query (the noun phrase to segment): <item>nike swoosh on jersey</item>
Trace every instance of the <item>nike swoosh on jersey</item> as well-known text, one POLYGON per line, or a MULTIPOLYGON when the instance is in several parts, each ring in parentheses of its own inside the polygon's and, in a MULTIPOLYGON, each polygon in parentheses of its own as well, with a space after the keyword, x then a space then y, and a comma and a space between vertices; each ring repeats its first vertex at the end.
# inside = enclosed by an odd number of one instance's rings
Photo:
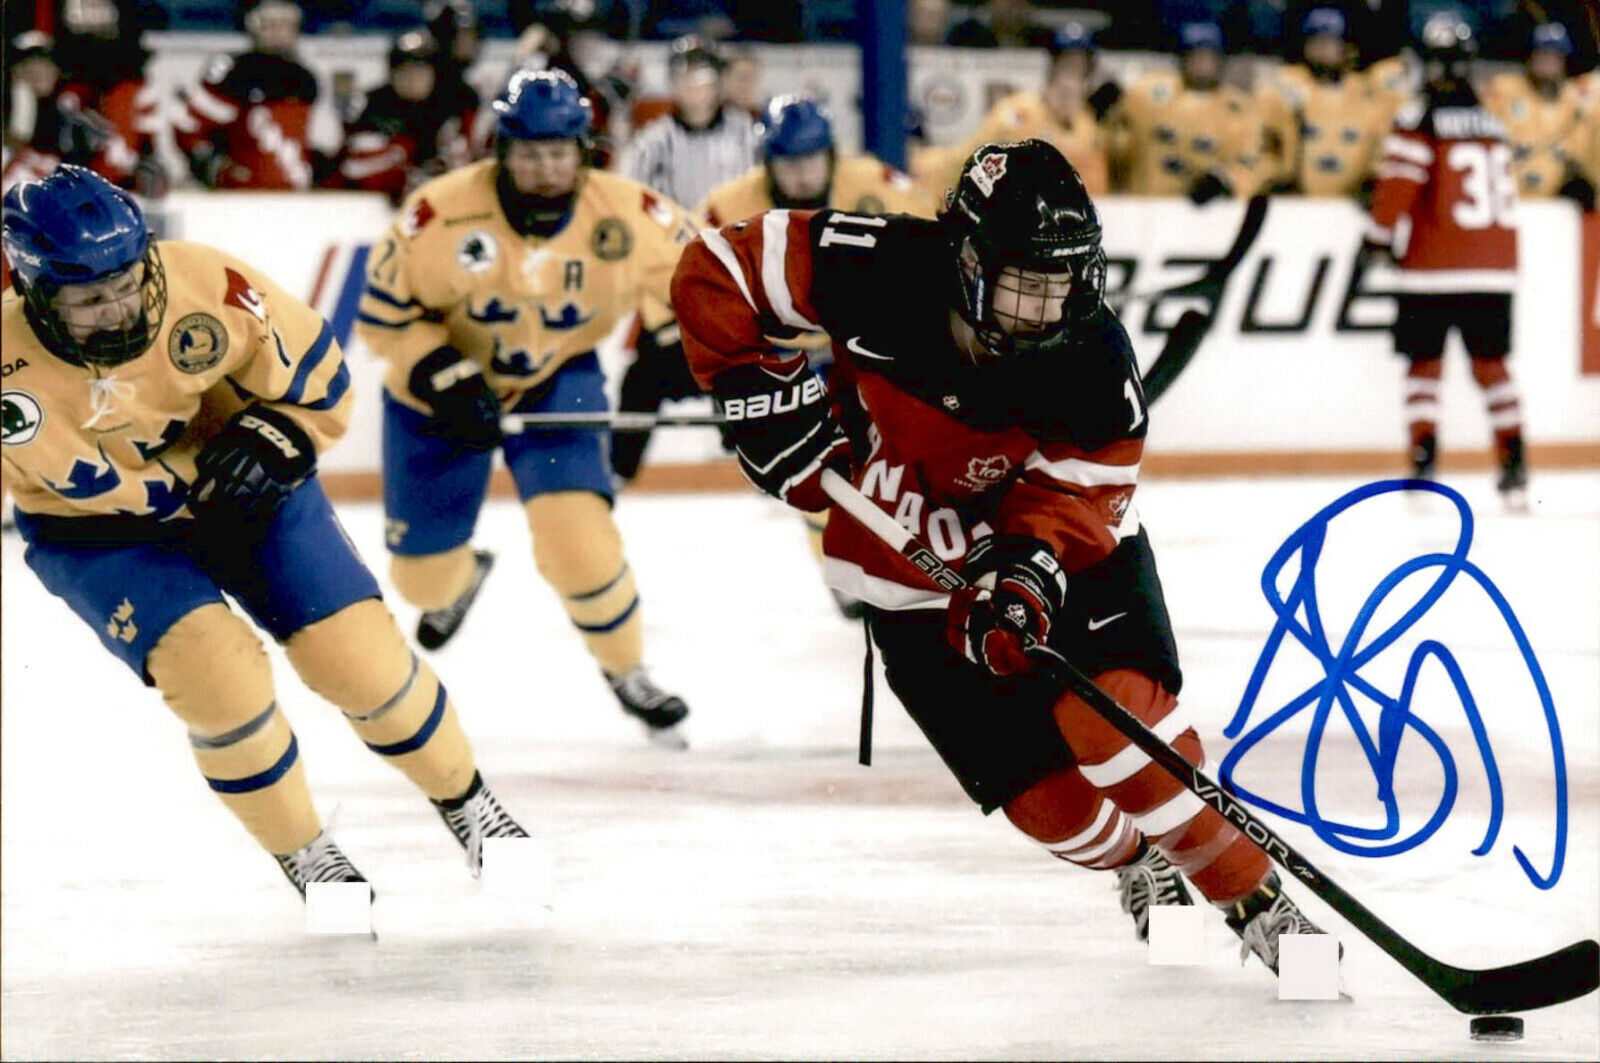
POLYGON ((866 349, 859 344, 860 336, 855 336, 848 339, 846 345, 847 349, 855 353, 869 358, 888 361, 893 359, 893 357, 876 353, 866 349))
POLYGON ((1090 632, 1096 631, 1117 620, 1129 614, 1125 611, 1098 620, 1090 619, 1087 625, 1090 632))

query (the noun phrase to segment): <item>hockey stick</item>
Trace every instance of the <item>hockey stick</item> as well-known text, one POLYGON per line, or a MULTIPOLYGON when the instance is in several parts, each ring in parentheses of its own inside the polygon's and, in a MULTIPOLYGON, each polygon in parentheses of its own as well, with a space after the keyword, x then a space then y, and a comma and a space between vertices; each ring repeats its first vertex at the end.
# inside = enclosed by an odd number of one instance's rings
MULTIPOLYGON (((1253 246, 1263 227, 1270 199, 1264 195, 1256 195, 1249 200, 1238 232, 1230 248, 1196 280, 1170 288, 1148 293, 1133 293, 1120 297, 1122 302, 1192 295, 1203 296, 1211 301, 1213 314, 1229 278, 1253 246)), ((1144 375, 1142 382, 1147 405, 1155 403, 1164 393, 1193 359, 1212 324, 1212 316, 1191 308, 1183 313, 1176 324, 1168 333, 1163 349, 1144 375)))
POLYGON ((1256 194, 1248 200, 1238 231, 1232 243, 1222 256, 1211 264, 1200 277, 1171 287, 1143 292, 1123 292, 1108 294, 1107 301, 1115 303, 1182 297, 1188 295, 1218 295, 1231 275, 1251 249, 1262 231, 1271 198, 1264 194, 1256 194))
POLYGON ((532 429, 574 429, 585 428, 607 430, 641 430, 659 427, 717 426, 726 422, 720 414, 666 414, 602 411, 588 413, 513 413, 504 415, 501 420, 501 430, 508 435, 532 429))
MULTIPOLYGON (((1570 1001, 1594 991, 1600 983, 1600 944, 1592 940, 1579 941, 1548 955, 1503 967, 1476 970, 1452 966, 1427 955, 1316 868, 1227 791, 1187 761, 1061 655, 1042 645, 1029 651, 1037 655, 1047 675, 1061 682, 1174 778, 1249 837, 1283 869, 1314 892, 1349 923, 1458 1011, 1474 1015, 1525 1011, 1570 1001)), ((952 592, 969 584, 896 521, 834 471, 825 469, 820 482, 825 493, 854 520, 900 553, 941 588, 952 592)))

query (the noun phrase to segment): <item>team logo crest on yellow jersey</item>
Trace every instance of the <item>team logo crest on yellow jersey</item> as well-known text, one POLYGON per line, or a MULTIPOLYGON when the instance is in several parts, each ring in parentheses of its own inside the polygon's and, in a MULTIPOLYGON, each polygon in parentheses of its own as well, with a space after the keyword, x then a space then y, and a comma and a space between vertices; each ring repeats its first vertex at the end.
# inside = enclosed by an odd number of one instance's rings
POLYGON ((187 374, 198 374, 210 369, 220 363, 227 351, 229 343, 228 334, 219 319, 201 311, 182 318, 173 328, 168 343, 169 357, 175 367, 187 374))
POLYGON ((457 253, 458 264, 464 269, 473 274, 486 272, 492 267, 498 256, 498 246, 493 236, 485 230, 472 230, 464 236, 458 246, 457 253))
POLYGON ((0 434, 0 441, 6 446, 23 444, 32 440, 37 434, 43 419, 43 412, 38 402, 30 394, 20 391, 6 391, 0 398, 0 434))
POLYGON ((858 214, 877 215, 885 213, 885 204, 880 197, 868 194, 860 197, 853 208, 853 212, 858 214))
POLYGON ((616 217, 606 217, 597 222, 591 240, 591 248, 594 254, 603 261, 614 261, 626 257, 632 249, 632 235, 626 224, 616 217))

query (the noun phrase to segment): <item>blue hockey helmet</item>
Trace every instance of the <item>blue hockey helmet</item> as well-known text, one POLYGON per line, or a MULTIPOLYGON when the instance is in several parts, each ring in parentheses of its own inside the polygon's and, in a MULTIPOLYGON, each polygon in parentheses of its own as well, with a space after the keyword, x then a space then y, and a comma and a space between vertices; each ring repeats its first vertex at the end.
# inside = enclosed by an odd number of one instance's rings
POLYGON ((1224 38, 1221 28, 1217 23, 1208 21, 1195 21, 1182 24, 1179 30, 1179 51, 1185 53, 1201 49, 1210 49, 1220 52, 1224 50, 1224 38))
POLYGON ((132 196, 90 170, 65 163, 43 179, 19 183, 6 192, 3 203, 3 246, 15 274, 14 283, 24 297, 28 321, 47 348, 69 361, 105 367, 118 365, 143 355, 153 341, 164 317, 167 295, 164 270, 142 212, 132 196), (142 310, 138 321, 127 329, 97 331, 82 341, 75 340, 55 309, 55 297, 63 286, 97 282, 134 268, 142 262, 146 270, 141 280, 142 310))
POLYGON ((1301 25, 1302 36, 1308 39, 1319 36, 1331 36, 1344 40, 1347 30, 1347 22, 1343 12, 1333 7, 1317 7, 1311 9, 1304 18, 1301 25))
POLYGON ((781 95, 769 102, 762 123, 761 151, 763 159, 769 161, 774 157, 793 157, 834 150, 836 146, 832 125, 826 113, 815 99, 802 95, 781 95))
POLYGON ((501 146, 509 139, 530 140, 574 139, 586 144, 592 128, 592 107, 571 75, 562 70, 548 69, 537 71, 521 71, 514 76, 501 96, 493 102, 492 107, 497 116, 496 133, 501 146))
POLYGON ((1560 23, 1545 23, 1537 26, 1532 30, 1530 41, 1530 51, 1545 50, 1553 51, 1565 57, 1569 57, 1573 54, 1574 46, 1566 27, 1560 23))

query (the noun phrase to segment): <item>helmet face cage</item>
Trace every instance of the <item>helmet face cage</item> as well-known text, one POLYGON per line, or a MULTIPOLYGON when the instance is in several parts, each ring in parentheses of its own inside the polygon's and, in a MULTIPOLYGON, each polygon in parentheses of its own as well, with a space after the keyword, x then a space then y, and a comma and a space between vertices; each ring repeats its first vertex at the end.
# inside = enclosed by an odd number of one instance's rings
POLYGON ((27 319, 42 343, 54 353, 71 362, 103 369, 114 368, 138 358, 147 351, 159 333, 166 309, 168 294, 164 265, 153 241, 143 256, 144 275, 141 280, 141 312, 136 321, 127 329, 98 330, 82 341, 74 339, 56 304, 61 285, 25 284, 20 277, 13 278, 24 298, 27 319))
POLYGON ((951 233, 957 290, 956 309, 992 359, 1057 348, 1072 329, 1095 316, 1103 306, 1106 265, 1098 216, 1077 174, 1055 148, 1038 140, 1018 144, 986 145, 972 155, 939 216, 951 233), (1036 315, 1017 315, 1024 297, 1040 297, 1036 315), (1047 320, 1049 302, 1061 299, 1059 319, 1047 320), (1011 320, 1003 326, 996 311, 1011 320), (1006 276, 1008 268, 1023 276, 1006 276))
POLYGON ((44 179, 15 184, 4 197, 4 247, 13 268, 15 288, 23 295, 28 321, 48 350, 71 362, 106 366, 120 364, 144 354, 160 329, 167 302, 167 286, 162 264, 139 206, 131 195, 89 170, 65 163, 44 179), (95 283, 121 274, 143 262, 146 270, 141 281, 142 318, 127 330, 99 330, 82 343, 73 339, 58 311, 55 300, 64 286, 95 283))

